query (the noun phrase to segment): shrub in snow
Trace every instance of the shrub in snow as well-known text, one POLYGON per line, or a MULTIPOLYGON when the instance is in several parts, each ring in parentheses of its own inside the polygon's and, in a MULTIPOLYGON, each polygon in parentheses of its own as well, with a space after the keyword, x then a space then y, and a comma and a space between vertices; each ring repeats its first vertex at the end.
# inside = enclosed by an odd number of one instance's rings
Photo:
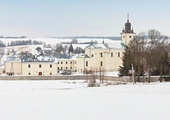
POLYGON ((99 84, 98 84, 96 80, 97 78, 97 72, 95 71, 91 71, 91 75, 87 77, 88 85, 88 87, 97 87, 101 85, 99 84))
POLYGON ((88 81, 88 87, 99 87, 100 85, 100 83, 97 83, 97 81, 93 79, 89 80, 88 81))

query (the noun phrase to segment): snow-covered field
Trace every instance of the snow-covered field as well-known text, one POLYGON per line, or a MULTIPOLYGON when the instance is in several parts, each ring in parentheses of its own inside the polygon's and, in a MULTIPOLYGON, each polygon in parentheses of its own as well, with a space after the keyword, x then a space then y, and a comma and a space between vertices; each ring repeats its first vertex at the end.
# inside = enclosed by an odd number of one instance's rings
POLYGON ((67 81, 63 80, 59 81, 6 81, 0 80, 0 120, 170 120, 170 113, 169 115, 170 107, 170 83, 161 83, 157 82, 148 84, 143 84, 143 83, 132 85, 134 84, 129 83, 125 85, 117 85, 98 87, 88 88, 86 82, 81 80, 79 81, 67 81))

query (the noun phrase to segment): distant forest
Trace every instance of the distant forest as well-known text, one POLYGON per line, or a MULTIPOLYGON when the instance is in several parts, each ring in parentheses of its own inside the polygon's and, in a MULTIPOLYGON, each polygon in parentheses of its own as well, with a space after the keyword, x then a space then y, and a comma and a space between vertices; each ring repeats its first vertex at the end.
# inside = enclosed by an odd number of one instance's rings
POLYGON ((16 39, 20 38, 20 39, 24 38, 28 38, 26 36, 16 37, 6 36, 8 37, 0 36, 0 38, 11 38, 16 39))
POLYGON ((30 40, 18 40, 16 41, 10 41, 12 42, 8 43, 8 46, 13 46, 26 45, 40 45, 44 43, 42 41, 38 41, 32 40, 34 41, 30 40))
MULTIPOLYGON (((43 42, 34 40, 33 41, 31 40, 18 40, 16 41, 11 41, 10 44, 9 42, 7 46, 14 46, 27 45, 39 45, 43 44, 43 42)), ((0 47, 5 47, 6 46, 4 42, 0 40, 0 47)))
MULTIPOLYGON (((72 39, 72 42, 70 43, 74 44, 78 44, 77 38, 78 39, 81 41, 81 39, 85 38, 86 39, 106 39, 117 40, 121 40, 121 37, 111 37, 95 36, 78 36, 74 37, 51 37, 54 38, 67 38, 72 39)), ((29 39, 27 40, 18 40, 14 41, 16 40, 10 42, 7 46, 13 46, 28 45, 40 45, 44 43, 42 41, 38 41, 29 39)), ((0 36, 0 38, 4 38, 9 39, 7 38, 12 39, 10 38, 16 39, 20 38, 20 39, 24 38, 28 38, 26 36, 16 37, 8 37, 0 36)), ((0 40, 0 47, 4 47, 6 46, 4 42, 0 40)), ((86 42, 84 43, 80 43, 83 44, 88 44, 92 42, 86 42)), ((93 43, 97 43, 97 41, 92 41, 93 43)), ((67 44, 68 43, 62 42, 63 45, 63 43, 67 44)))

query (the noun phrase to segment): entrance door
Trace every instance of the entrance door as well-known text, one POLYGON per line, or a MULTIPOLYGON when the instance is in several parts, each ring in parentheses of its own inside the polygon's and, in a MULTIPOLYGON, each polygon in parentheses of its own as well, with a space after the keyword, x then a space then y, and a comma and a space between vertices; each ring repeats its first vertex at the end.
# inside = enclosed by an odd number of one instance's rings
POLYGON ((38 75, 41 76, 42 74, 42 72, 39 72, 38 75))

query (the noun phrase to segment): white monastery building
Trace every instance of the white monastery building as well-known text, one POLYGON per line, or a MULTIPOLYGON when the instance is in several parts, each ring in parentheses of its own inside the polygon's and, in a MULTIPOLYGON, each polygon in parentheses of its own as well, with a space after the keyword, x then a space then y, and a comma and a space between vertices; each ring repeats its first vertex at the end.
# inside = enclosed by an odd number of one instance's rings
POLYGON ((109 71, 115 71, 119 69, 119 66, 123 65, 122 64, 122 56, 126 45, 128 45, 130 41, 134 38, 135 34, 133 30, 132 28, 131 30, 131 24, 129 21, 129 15, 125 24, 125 28, 123 28, 121 35, 121 41, 116 41, 112 42, 112 44, 107 43, 107 41, 103 40, 103 42, 98 44, 91 44, 86 47, 85 48, 85 54, 78 54, 71 58, 67 59, 51 59, 51 58, 44 60, 46 59, 38 60, 34 60, 28 57, 25 57, 21 59, 17 58, 6 61, 5 68, 5 72, 6 74, 23 75, 35 75, 33 76, 44 75, 46 76, 51 75, 57 75, 59 71, 63 70, 67 70, 80 72, 93 71, 98 71, 102 70, 109 71))

